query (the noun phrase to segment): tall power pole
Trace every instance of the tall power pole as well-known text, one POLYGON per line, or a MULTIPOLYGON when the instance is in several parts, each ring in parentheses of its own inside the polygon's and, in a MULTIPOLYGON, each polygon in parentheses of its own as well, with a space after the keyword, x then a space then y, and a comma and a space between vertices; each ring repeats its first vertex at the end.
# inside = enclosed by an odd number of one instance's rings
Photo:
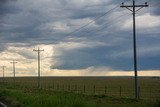
POLYGON ((15 84, 15 65, 17 62, 13 60, 12 62, 9 62, 13 64, 13 72, 14 82, 15 84))
POLYGON ((35 51, 38 53, 38 88, 40 88, 40 52, 45 50, 41 50, 40 51, 39 46, 37 50, 35 49, 32 50, 35 51))
POLYGON ((124 5, 124 3, 121 3, 123 4, 119 7, 125 8, 131 11, 133 15, 133 43, 134 57, 134 67, 135 81, 135 98, 138 99, 139 97, 139 92, 138 88, 139 84, 138 85, 138 80, 137 75, 138 77, 137 68, 137 59, 136 44, 136 25, 135 16, 136 12, 143 8, 144 7, 148 7, 148 5, 146 1, 144 5, 135 5, 135 1, 133 0, 133 5, 124 5))
POLYGON ((6 81, 4 80, 5 78, 4 79, 5 73, 5 67, 7 66, 2 66, 3 74, 3 83, 6 81))

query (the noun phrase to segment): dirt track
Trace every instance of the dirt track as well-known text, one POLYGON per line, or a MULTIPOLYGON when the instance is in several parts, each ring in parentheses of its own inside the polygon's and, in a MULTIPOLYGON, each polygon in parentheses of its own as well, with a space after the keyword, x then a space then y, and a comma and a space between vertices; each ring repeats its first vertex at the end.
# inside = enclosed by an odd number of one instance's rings
POLYGON ((0 102, 0 107, 7 107, 4 103, 0 102))

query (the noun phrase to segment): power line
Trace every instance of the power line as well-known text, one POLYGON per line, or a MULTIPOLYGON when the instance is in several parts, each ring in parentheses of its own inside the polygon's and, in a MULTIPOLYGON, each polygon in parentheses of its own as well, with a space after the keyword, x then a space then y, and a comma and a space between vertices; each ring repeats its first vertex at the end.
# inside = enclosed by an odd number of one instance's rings
POLYGON ((112 21, 105 23, 103 23, 103 24, 100 28, 95 30, 95 29, 87 31, 85 32, 88 33, 89 33, 93 31, 96 32, 98 32, 102 30, 110 27, 113 26, 113 25, 118 23, 118 21, 119 23, 121 19, 119 19, 129 14, 127 13, 128 14, 123 14, 113 19, 114 21, 114 22, 110 22, 112 21), (119 20, 117 20, 117 19, 118 19, 119 20), (106 27, 106 25, 107 25, 107 26, 106 27), (116 20, 116 21, 115 21, 115 20, 116 20))
POLYGON ((40 88, 40 52, 45 51, 40 49, 39 50, 39 46, 37 50, 35 49, 32 50, 35 51, 38 53, 38 88, 40 88))
POLYGON ((135 17, 136 12, 143 8, 144 7, 148 7, 148 5, 146 1, 144 5, 135 5, 135 1, 133 0, 133 5, 124 5, 124 3, 121 3, 123 4, 119 7, 125 8, 132 12, 133 16, 133 43, 134 57, 134 67, 135 81, 135 98, 138 99, 139 99, 139 91, 138 86, 139 86, 138 82, 138 78, 136 77, 138 77, 137 64, 137 58, 136 43, 136 24, 135 20, 136 22, 135 17), (139 9, 136 9, 137 8, 139 9))
POLYGON ((79 28, 68 34, 69 35, 70 35, 78 31, 79 31, 92 23, 93 23, 97 20, 109 13, 113 10, 119 7, 117 6, 112 9, 106 12, 102 15, 98 17, 86 24, 79 28))
MULTIPOLYGON (((103 14, 97 17, 93 20, 79 28, 74 30, 74 31, 66 35, 68 36, 76 32, 77 32, 86 27, 92 23, 93 23, 106 15, 112 11, 119 7, 119 4, 117 5, 103 14)), ((129 0, 125 0, 124 2, 131 1, 129 0)))

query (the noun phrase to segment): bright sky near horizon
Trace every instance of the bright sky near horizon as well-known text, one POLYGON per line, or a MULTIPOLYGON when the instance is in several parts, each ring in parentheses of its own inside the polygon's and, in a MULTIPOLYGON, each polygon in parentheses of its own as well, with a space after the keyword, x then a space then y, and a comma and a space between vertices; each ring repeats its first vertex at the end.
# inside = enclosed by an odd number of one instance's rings
MULTIPOLYGON (((44 76, 134 76, 133 67, 133 48, 132 25, 132 13, 124 8, 120 8, 121 2, 126 2, 123 4, 132 4, 132 0, 0 0, 0 66, 6 66, 5 71, 5 76, 13 76, 12 65, 10 62, 14 60, 18 62, 16 65, 16 76, 37 76, 37 53, 32 50, 39 47, 45 51, 41 53, 41 74, 44 76), (96 19, 104 14, 106 14, 103 17, 96 19), (87 24, 89 25, 82 28, 80 28, 87 24)), ((160 4, 160 0, 136 0, 136 4, 143 4, 147 1, 150 7, 144 8, 137 12, 136 17, 137 41, 138 71, 139 70, 138 74, 142 76, 160 76, 160 4)), ((0 72, 0 76, 2 76, 2 72, 0 72)))

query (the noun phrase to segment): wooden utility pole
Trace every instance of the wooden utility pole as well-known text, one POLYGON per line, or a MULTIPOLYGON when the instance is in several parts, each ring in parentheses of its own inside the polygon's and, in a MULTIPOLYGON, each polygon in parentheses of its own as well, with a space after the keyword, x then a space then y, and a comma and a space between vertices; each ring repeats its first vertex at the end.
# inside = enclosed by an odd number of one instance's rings
POLYGON ((13 64, 13 74, 14 84, 15 82, 15 65, 17 62, 13 60, 12 62, 9 62, 13 64))
POLYGON ((119 7, 125 8, 131 11, 133 15, 133 43, 134 57, 134 67, 135 81, 135 98, 138 99, 140 98, 138 98, 139 94, 138 87, 139 86, 138 82, 138 78, 136 77, 138 77, 137 68, 137 59, 136 44, 136 23, 135 16, 136 12, 143 8, 144 7, 148 7, 149 6, 146 1, 144 5, 135 5, 135 1, 133 0, 133 5, 124 5, 124 3, 121 3, 123 4, 119 7))
POLYGON ((40 51, 39 46, 37 50, 35 49, 32 50, 35 51, 38 53, 38 88, 40 88, 40 52, 45 50, 41 50, 40 51))
POLYGON ((3 84, 5 81, 5 77, 4 79, 5 73, 5 67, 7 66, 2 66, 3 72, 3 84))

